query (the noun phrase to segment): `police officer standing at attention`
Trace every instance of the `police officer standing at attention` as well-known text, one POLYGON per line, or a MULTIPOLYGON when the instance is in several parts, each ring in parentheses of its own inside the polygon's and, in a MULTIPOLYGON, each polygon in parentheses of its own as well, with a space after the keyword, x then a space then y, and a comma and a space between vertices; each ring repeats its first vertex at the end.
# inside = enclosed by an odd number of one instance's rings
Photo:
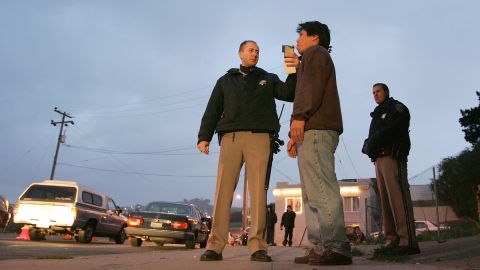
POLYGON ((276 110, 275 98, 287 101, 293 101, 295 90, 296 74, 289 75, 285 83, 280 80, 277 75, 270 73, 256 66, 259 58, 259 47, 255 41, 248 40, 241 43, 239 49, 239 56, 241 60, 241 68, 232 68, 218 80, 214 88, 202 119, 198 137, 197 149, 204 154, 209 154, 209 144, 215 131, 219 134, 220 151, 215 195, 214 199, 213 222, 211 234, 207 244, 207 249, 200 257, 200 261, 217 261, 223 259, 222 252, 227 242, 229 228, 230 212, 234 192, 238 182, 241 168, 245 162, 250 197, 251 223, 249 234, 248 246, 252 261, 271 262, 271 257, 267 255, 267 244, 264 237, 266 214, 266 192, 265 187, 267 170, 270 153, 270 144, 274 134, 278 133, 280 127, 276 110))
POLYGON ((288 244, 291 248, 292 244, 293 231, 295 224, 296 213, 292 210, 292 206, 288 204, 286 212, 283 213, 281 221, 281 231, 284 226, 285 228, 285 232, 284 237, 283 246, 286 246, 288 244))
POLYGON ((407 159, 410 148, 409 128, 410 116, 408 108, 400 102, 390 97, 389 87, 383 83, 375 83, 373 87, 373 98, 378 105, 371 114, 372 119, 368 136, 361 151, 370 157, 375 166, 376 176, 380 199, 384 231, 386 240, 385 246, 403 255, 409 255, 421 253, 415 238, 415 229, 412 204, 407 175, 407 159))

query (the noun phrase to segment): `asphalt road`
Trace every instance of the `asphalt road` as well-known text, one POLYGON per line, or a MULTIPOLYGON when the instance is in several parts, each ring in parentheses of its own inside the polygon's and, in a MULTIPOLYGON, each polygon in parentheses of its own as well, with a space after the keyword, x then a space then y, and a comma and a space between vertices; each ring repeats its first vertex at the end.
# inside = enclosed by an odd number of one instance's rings
MULTIPOLYGON (((70 240, 64 240, 59 236, 48 236, 47 240, 38 242, 15 240, 15 234, 0 234, 0 269, 74 270, 139 269, 149 270, 158 269, 172 270, 185 269, 254 269, 264 269, 283 270, 287 269, 308 270, 323 268, 306 265, 297 265, 293 263, 294 257, 304 255, 305 247, 288 247, 278 246, 269 248, 269 254, 273 257, 273 262, 269 263, 250 262, 247 248, 243 246, 227 247, 224 251, 224 260, 217 262, 200 262, 199 257, 205 249, 188 249, 180 245, 169 245, 158 247, 151 243, 146 243, 139 248, 131 247, 128 242, 122 245, 117 245, 105 238, 101 238, 89 244, 80 244, 70 240)), ((434 241, 420 242, 421 254, 410 256, 408 260, 399 263, 370 260, 376 245, 360 245, 353 247, 362 251, 363 255, 353 257, 353 265, 335 267, 335 269, 376 270, 401 270, 405 269, 414 270, 432 270, 447 269, 456 270, 463 269, 467 270, 480 269, 480 235, 455 239, 450 239, 444 243, 438 243, 434 241)))
MULTIPOLYGON (((183 245, 166 245, 161 247, 149 242, 144 242, 141 247, 132 247, 127 239, 124 244, 116 244, 107 238, 98 238, 94 241, 88 244, 79 243, 73 240, 64 240, 62 236, 47 236, 46 240, 38 241, 23 241, 15 239, 16 235, 13 233, 0 233, 0 260, 19 259, 67 259, 77 257, 96 255, 119 254, 148 252, 153 251, 174 251, 189 250, 183 245)), ((199 248, 197 243, 197 249, 199 248)))

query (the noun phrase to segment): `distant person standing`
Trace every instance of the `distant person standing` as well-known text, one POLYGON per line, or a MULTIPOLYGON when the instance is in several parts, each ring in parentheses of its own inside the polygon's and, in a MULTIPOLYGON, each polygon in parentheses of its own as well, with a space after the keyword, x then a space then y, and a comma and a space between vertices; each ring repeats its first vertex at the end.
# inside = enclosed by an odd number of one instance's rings
POLYGON ((298 70, 296 90, 290 129, 291 139, 288 144, 289 156, 296 157, 298 151, 298 164, 302 189, 302 197, 304 205, 308 238, 314 246, 306 256, 296 257, 294 263, 317 265, 347 265, 352 263, 350 244, 345 232, 345 225, 343 207, 343 200, 341 196, 335 172, 335 159, 334 154, 338 145, 340 135, 343 131, 342 117, 334 64, 329 52, 330 46, 330 31, 327 25, 316 21, 312 21, 299 24, 297 30, 299 37, 297 41, 297 50, 302 56, 300 66, 298 70))
POLYGON ((280 80, 277 75, 268 72, 256 66, 259 59, 259 47, 255 41, 247 40, 240 44, 238 53, 241 61, 240 67, 228 70, 226 74, 219 78, 213 90, 201 122, 198 138, 197 147, 204 154, 209 154, 209 145, 215 132, 218 133, 220 148, 214 203, 212 228, 205 252, 200 257, 200 261, 217 261, 223 259, 222 252, 227 242, 229 228, 230 212, 234 192, 238 182, 241 168, 245 163, 250 197, 251 223, 249 234, 248 245, 251 261, 270 262, 271 258, 267 253, 268 246, 264 238, 266 213, 267 195, 265 188, 271 141, 280 129, 276 108, 275 99, 293 101, 295 92, 296 74, 289 75, 285 83, 280 80))
POLYGON ((293 231, 295 224, 296 213, 292 210, 292 206, 288 204, 286 211, 282 216, 281 225, 281 231, 283 227, 285 227, 285 231, 283 243, 282 243, 284 247, 288 244, 291 248, 292 245, 293 231))
POLYGON ((273 245, 274 243, 274 235, 275 225, 277 222, 277 216, 272 206, 273 205, 268 205, 267 208, 266 226, 267 238, 267 244, 269 245, 273 245))
POLYGON ((363 145, 362 152, 370 157, 375 166, 377 183, 381 205, 384 231, 386 240, 385 246, 393 249, 400 254, 419 254, 420 250, 415 238, 415 228, 412 203, 407 176, 407 159, 411 145, 409 135, 410 114, 408 108, 402 103, 390 97, 389 87, 383 83, 375 83, 373 87, 373 98, 378 105, 371 114, 372 118, 368 136, 363 145))

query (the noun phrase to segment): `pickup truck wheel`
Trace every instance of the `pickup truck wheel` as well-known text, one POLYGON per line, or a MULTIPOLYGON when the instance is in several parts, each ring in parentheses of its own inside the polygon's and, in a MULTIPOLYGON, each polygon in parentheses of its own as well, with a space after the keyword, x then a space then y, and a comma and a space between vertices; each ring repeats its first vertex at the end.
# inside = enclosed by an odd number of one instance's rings
POLYGON ((163 242, 155 242, 156 245, 161 247, 165 245, 164 244, 163 242))
POLYGON ((90 243, 93 237, 94 232, 95 228, 93 223, 92 222, 88 222, 84 229, 79 230, 78 235, 78 241, 81 243, 90 243))
POLYGON ((132 238, 131 236, 130 241, 131 246, 136 247, 140 247, 142 244, 143 240, 139 238, 133 237, 132 238))
POLYGON ((200 248, 206 248, 208 240, 208 236, 207 236, 204 241, 200 243, 200 248))
POLYGON ((124 229, 126 228, 124 227, 122 227, 120 231, 118 233, 114 238, 115 243, 118 244, 123 244, 125 241, 127 237, 124 229))
POLYGON ((31 241, 39 241, 44 239, 43 235, 41 233, 38 229, 31 229, 29 232, 29 236, 31 241))
POLYGON ((195 249, 195 235, 191 240, 187 240, 185 244, 187 248, 191 249, 195 249))

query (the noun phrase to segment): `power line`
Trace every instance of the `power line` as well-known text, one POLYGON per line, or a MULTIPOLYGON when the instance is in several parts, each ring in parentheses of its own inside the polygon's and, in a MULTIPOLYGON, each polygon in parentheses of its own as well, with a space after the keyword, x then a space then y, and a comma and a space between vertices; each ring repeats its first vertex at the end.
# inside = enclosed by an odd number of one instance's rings
POLYGON ((348 158, 353 169, 358 179, 359 178, 360 178, 358 171, 357 171, 355 166, 350 156, 347 148, 344 142, 343 137, 344 136, 341 136, 341 140, 348 158))
MULTIPOLYGON (((121 161, 117 158, 111 154, 109 153, 105 153, 108 155, 113 159, 119 163, 124 167, 131 169, 134 172, 136 172, 136 170, 132 168, 132 167, 125 163, 121 161)), ((88 138, 92 138, 86 134, 84 134, 78 126, 76 126, 79 132, 79 133, 88 138)), ((137 175, 145 180, 150 181, 146 176, 141 174, 137 174, 137 175)), ((93 138, 92 140, 94 140, 93 138)))
MULTIPOLYGON (((189 90, 184 91, 169 95, 152 98, 148 99, 131 102, 112 106, 102 107, 90 109, 90 111, 101 110, 103 110, 111 108, 117 108, 139 104, 145 103, 154 102, 158 100, 164 100, 170 98, 187 94, 193 92, 198 92, 199 90, 210 89, 214 86, 210 85, 206 86, 189 90)), ((73 111, 80 111, 80 109, 73 109, 75 110, 70 110, 73 111)))
POLYGON ((115 150, 100 148, 96 148, 79 146, 73 145, 65 144, 66 147, 87 151, 99 153, 112 154, 133 155, 168 155, 167 153, 184 150, 191 150, 196 148, 191 146, 187 147, 180 147, 163 150, 159 151, 141 152, 133 152, 127 151, 115 150))
POLYGON ((132 174, 148 176, 169 177, 193 178, 214 178, 217 176, 207 175, 185 175, 167 174, 149 173, 145 173, 133 171, 125 171, 108 169, 93 167, 76 165, 67 163, 59 162, 58 165, 80 168, 99 171, 110 172, 125 174, 132 174))

